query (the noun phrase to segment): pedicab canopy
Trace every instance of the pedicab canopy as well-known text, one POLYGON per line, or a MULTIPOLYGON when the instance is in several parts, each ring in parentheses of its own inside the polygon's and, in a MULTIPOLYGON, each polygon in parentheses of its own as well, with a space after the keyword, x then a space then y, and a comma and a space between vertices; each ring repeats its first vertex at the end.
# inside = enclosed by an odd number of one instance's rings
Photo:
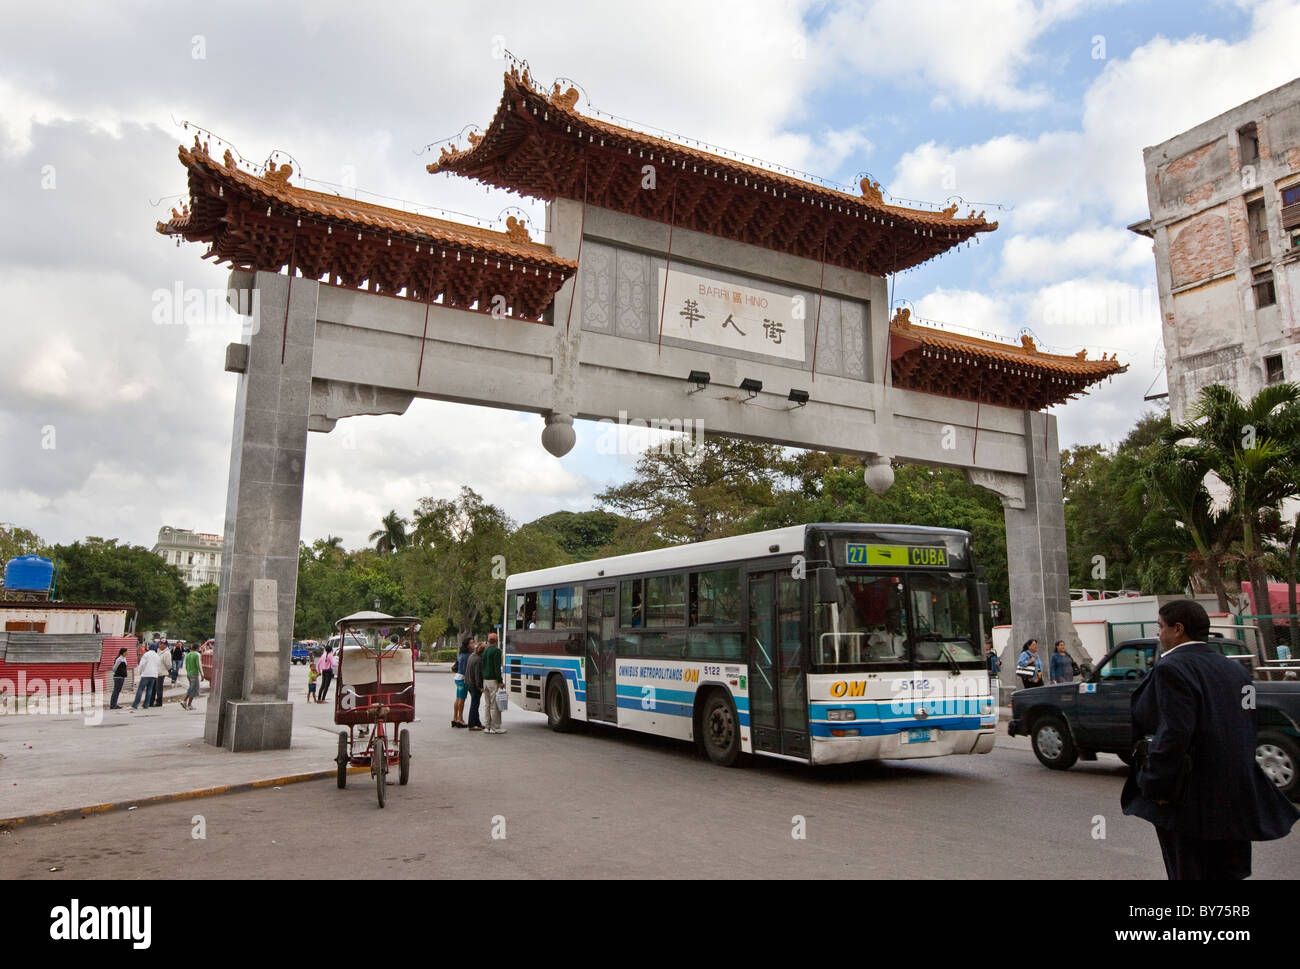
POLYGON ((406 626, 414 624, 419 621, 411 617, 397 617, 374 611, 361 611, 343 618, 337 621, 336 627, 341 628, 346 624, 353 625, 363 625, 368 624, 406 626))

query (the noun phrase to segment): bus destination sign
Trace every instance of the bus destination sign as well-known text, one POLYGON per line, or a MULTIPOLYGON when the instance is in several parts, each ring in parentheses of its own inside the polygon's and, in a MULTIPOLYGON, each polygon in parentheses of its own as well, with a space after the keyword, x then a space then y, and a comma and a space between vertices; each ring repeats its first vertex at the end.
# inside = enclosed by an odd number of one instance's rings
POLYGON ((848 542, 846 546, 846 565, 947 568, 949 564, 948 551, 941 546, 886 545, 848 542))

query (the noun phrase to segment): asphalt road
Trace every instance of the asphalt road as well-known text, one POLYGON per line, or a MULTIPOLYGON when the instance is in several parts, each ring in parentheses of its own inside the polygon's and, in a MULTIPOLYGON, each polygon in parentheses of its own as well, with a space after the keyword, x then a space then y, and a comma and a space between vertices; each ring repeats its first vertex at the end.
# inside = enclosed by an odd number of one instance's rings
MULTIPOLYGON (((354 773, 343 791, 331 780, 173 803, 0 833, 0 870, 6 878, 292 878, 767 877, 1159 879, 1165 877, 1152 827, 1122 815, 1117 804, 1125 768, 1109 755, 1062 773, 1040 767, 1024 739, 1002 736, 991 755, 813 769, 765 759, 745 769, 721 769, 698 757, 689 745, 602 728, 562 736, 547 729, 543 716, 510 709, 505 718, 508 734, 497 736, 450 729, 451 678, 430 673, 419 678, 411 784, 388 787, 388 806, 380 811, 370 776, 354 773)), ((1300 837, 1255 846, 1255 878, 1284 879, 1300 873, 1300 837)), ((299 722, 298 732, 333 729, 299 722)))

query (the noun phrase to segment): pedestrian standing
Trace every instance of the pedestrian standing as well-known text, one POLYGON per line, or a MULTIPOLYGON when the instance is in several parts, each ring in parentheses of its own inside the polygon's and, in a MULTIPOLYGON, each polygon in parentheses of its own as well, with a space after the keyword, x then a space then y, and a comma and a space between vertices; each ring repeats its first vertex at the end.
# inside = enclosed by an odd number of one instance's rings
POLYGON ((1057 641, 1049 662, 1049 668, 1050 682, 1054 685, 1060 683, 1069 683, 1073 681, 1074 664, 1072 659, 1067 652, 1063 641, 1057 641))
POLYGON ((161 707, 163 703, 163 689, 171 664, 172 653, 167 641, 161 640, 157 652, 159 663, 159 668, 155 685, 153 706, 161 707))
POLYGON ((468 725, 464 720, 464 706, 468 690, 465 683, 465 668, 470 653, 468 637, 461 642, 452 670, 455 689, 452 724, 453 728, 464 728, 468 725))
POLYGON ((309 664, 308 669, 307 703, 311 703, 316 702, 317 681, 320 675, 316 667, 315 657, 309 664))
POLYGON ((1251 872, 1251 841, 1275 840, 1287 835, 1300 814, 1256 764, 1257 729, 1254 713, 1242 700, 1251 688, 1250 672, 1206 645, 1210 622, 1203 606, 1192 600, 1173 600, 1158 608, 1157 630, 1162 651, 1151 670, 1131 695, 1132 735, 1139 740, 1121 798, 1123 813, 1143 818, 1155 826, 1169 880, 1223 880, 1248 878, 1251 872))
POLYGON ((482 670, 484 698, 486 706, 487 724, 485 732, 489 734, 502 734, 507 731, 501 727, 501 711, 497 704, 497 694, 502 684, 502 654, 498 644, 498 634, 494 632, 489 634, 486 648, 483 653, 482 670))
POLYGON ((188 690, 182 701, 182 707, 187 710, 192 710, 194 701, 199 695, 201 676, 201 667, 198 647, 189 649, 185 654, 184 661, 184 667, 188 680, 188 690))
POLYGON ((1017 662, 1016 674, 1021 680, 1023 687, 1041 686, 1043 682, 1041 659, 1038 655, 1038 644, 1035 639, 1031 639, 1026 642, 1017 662))
POLYGON ((142 655, 137 667, 137 691, 130 709, 135 710, 139 705, 143 694, 145 709, 149 708, 152 704, 156 683, 159 676, 160 667, 156 647, 152 646, 142 655))
POLYGON ((481 731, 483 727, 479 711, 479 707, 484 685, 484 681, 482 673, 482 657, 483 645, 476 642, 471 638, 469 642, 470 650, 466 663, 465 683, 470 697, 470 710, 468 720, 468 729, 472 731, 481 731))
POLYGON ((321 681, 318 702, 325 703, 330 685, 333 677, 334 661, 332 650, 327 646, 317 663, 317 669, 321 676, 321 681))
POLYGON ((118 699, 128 673, 127 649, 121 647, 112 667, 113 689, 109 709, 120 709, 118 699))
POLYGON ((177 680, 179 671, 182 667, 185 648, 184 642, 179 642, 171 646, 171 655, 170 676, 173 686, 177 680))

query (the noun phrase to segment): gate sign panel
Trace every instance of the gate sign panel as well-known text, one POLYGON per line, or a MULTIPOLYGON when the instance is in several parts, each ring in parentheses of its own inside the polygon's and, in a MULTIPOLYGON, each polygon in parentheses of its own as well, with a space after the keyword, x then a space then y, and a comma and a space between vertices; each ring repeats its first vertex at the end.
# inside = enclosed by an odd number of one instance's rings
POLYGON ((663 335, 708 346, 776 356, 799 363, 805 360, 804 318, 808 310, 804 297, 780 294, 750 286, 717 280, 675 270, 668 271, 658 270, 659 293, 665 292, 665 274, 668 278, 663 315, 663 335))

